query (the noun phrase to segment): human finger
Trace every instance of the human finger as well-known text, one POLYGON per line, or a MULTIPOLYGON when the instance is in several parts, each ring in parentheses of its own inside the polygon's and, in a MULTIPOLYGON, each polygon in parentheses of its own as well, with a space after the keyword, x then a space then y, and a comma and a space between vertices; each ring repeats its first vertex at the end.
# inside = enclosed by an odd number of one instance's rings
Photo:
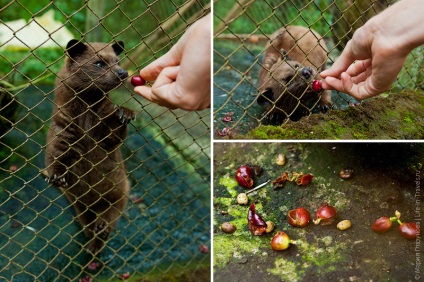
POLYGON ((175 109, 176 107, 170 98, 171 89, 173 84, 175 84, 175 81, 178 74, 179 66, 175 67, 169 67, 165 68, 157 78, 155 82, 152 87, 144 86, 139 86, 134 88, 134 91, 148 100, 157 104, 163 106, 167 107, 171 109, 175 109))
POLYGON ((144 98, 148 100, 153 102, 151 97, 152 95, 152 91, 151 87, 147 86, 138 86, 134 88, 134 92, 140 95, 144 98))
POLYGON ((335 90, 343 92, 344 91, 343 84, 340 78, 330 77, 326 77, 323 81, 322 85, 323 89, 328 90, 335 90))
POLYGON ((346 93, 356 98, 358 98, 358 85, 354 83, 352 77, 344 71, 340 76, 340 78, 329 77, 325 78, 325 84, 329 89, 333 89, 342 92, 346 93))
POLYGON ((180 67, 176 66, 174 67, 167 67, 163 69, 152 86, 151 96, 151 100, 161 106, 167 107, 171 109, 175 109, 180 107, 179 103, 178 94, 178 85, 176 81, 180 67))
POLYGON ((359 61, 352 65, 346 72, 347 73, 351 76, 352 82, 355 84, 359 84, 359 83, 364 81, 369 78, 372 74, 372 61, 370 60, 366 60, 364 61, 359 61))
POLYGON ((141 70, 140 71, 140 76, 144 78, 145 80, 150 81, 155 81, 164 68, 169 67, 176 66, 180 64, 181 58, 181 52, 180 48, 176 45, 175 46, 171 48, 168 52, 145 67, 141 70))
POLYGON ((358 83, 355 83, 353 78, 351 77, 346 73, 342 73, 341 78, 342 83, 345 90, 344 92, 348 94, 358 100, 363 100, 367 98, 369 98, 377 94, 377 93, 374 89, 373 91, 372 82, 371 84, 372 77, 369 77, 365 80, 358 83))
POLYGON ((370 59, 366 59, 368 60, 362 60, 356 61, 352 64, 350 65, 346 71, 351 77, 356 76, 367 71, 372 65, 372 60, 370 59))

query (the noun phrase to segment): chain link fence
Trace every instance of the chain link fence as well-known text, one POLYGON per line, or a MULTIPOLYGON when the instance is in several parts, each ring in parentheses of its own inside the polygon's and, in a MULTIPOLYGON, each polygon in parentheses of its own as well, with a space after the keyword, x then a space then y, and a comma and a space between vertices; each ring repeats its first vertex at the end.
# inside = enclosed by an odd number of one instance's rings
MULTIPOLYGON (((210 275, 210 112, 171 111, 134 96, 133 86, 126 82, 101 98, 101 102, 131 109, 137 118, 127 124, 128 132, 123 140, 119 139, 126 125, 113 125, 119 119, 114 110, 102 115, 88 96, 77 95, 57 106, 60 110, 78 100, 83 108, 76 106, 68 118, 74 116, 65 131, 71 132, 65 152, 82 153, 76 161, 55 158, 68 163, 68 187, 56 188, 44 180, 55 181, 45 164, 48 131, 58 129, 53 125, 55 93, 64 91, 59 79, 54 85, 66 58, 65 47, 72 38, 85 42, 104 42, 119 48, 121 39, 125 47, 119 58, 120 67, 132 75, 170 49, 193 22, 210 12, 209 0, 83 1, 54 1, 0 0, 0 281, 119 281, 129 277, 135 281, 209 281, 210 275), (90 225, 119 203, 127 202, 123 209, 118 211, 116 228, 107 236, 101 236, 107 228, 97 224, 94 229, 90 225), (84 231, 106 244, 96 256, 86 250, 91 241, 84 231), (117 201, 106 199, 111 191, 100 191, 108 187, 116 192, 127 179, 130 187, 128 192, 123 191, 117 201), (84 224, 80 223, 77 215, 102 210, 84 224), (106 200, 96 205, 82 198, 94 191, 100 192, 90 199, 94 202, 106 200), (87 171, 74 172, 79 162, 87 164, 87 171), (111 149, 104 145, 113 139, 113 146, 121 147, 111 149), (77 212, 79 200, 87 205, 77 212), (74 191, 75 186, 85 191, 80 195, 74 191), (106 162, 109 166, 106 172, 100 167, 106 162), (100 178, 93 184, 94 174, 100 178), (121 173, 118 179, 110 174, 121 173), (69 141, 81 135, 81 140, 69 141), (86 119, 81 125, 77 118, 86 119)), ((92 79, 88 84, 96 88, 109 87, 112 82, 92 79)), ((112 50, 101 47, 98 53, 112 50)), ((123 79, 126 75, 124 71, 119 71, 123 79)), ((71 75, 67 82, 74 80, 71 75)))
MULTIPOLYGON (((356 29, 363 25, 366 21, 395 2, 390 0, 363 1, 359 0, 339 1, 322 0, 318 1, 303 0, 291 1, 263 0, 259 1, 241 0, 228 1, 214 0, 214 126, 215 138, 221 138, 231 133, 243 134, 262 124, 281 125, 291 120, 296 121, 305 116, 333 110, 343 110, 350 106, 354 106, 359 103, 347 94, 334 91, 330 93, 314 91, 311 85, 316 73, 332 65, 356 29)), ((405 89, 422 90, 423 47, 414 50, 408 58, 404 68, 389 93, 398 92, 405 89)))

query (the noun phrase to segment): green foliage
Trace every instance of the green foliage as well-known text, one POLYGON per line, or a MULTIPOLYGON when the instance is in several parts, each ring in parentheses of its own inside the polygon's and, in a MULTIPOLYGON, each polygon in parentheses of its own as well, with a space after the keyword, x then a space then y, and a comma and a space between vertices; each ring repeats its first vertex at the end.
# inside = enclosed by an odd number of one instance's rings
MULTIPOLYGON (((109 42, 115 40, 124 40, 127 55, 131 55, 135 48, 145 44, 145 40, 156 30, 160 30, 164 22, 175 14, 187 1, 183 0, 168 1, 164 0, 134 1, 122 1, 118 5, 116 1, 98 1, 95 9, 88 9, 86 5, 95 4, 82 0, 58 1, 41 0, 37 1, 22 0, 16 1, 0 0, 0 17, 3 22, 14 21, 20 19, 30 20, 35 17, 39 17, 49 10, 53 10, 55 20, 59 21, 74 34, 74 38, 84 38, 88 41, 94 41, 90 39, 96 37, 96 41, 109 42), (93 22, 89 22, 90 16, 93 22)), ((64 53, 62 49, 50 49, 38 48, 32 51, 1 48, 0 54, 0 80, 5 79, 15 85, 19 85, 35 78, 47 69, 56 74, 59 70, 63 61, 61 57, 64 53), (10 75, 10 71, 17 71, 10 75)), ((144 53, 140 54, 137 64, 145 65, 153 59, 160 56, 170 48, 170 42, 176 42, 186 27, 187 21, 195 12, 203 10, 209 0, 198 0, 191 8, 188 13, 181 16, 174 25, 168 27, 162 38, 164 39, 162 43, 153 42, 154 46, 149 46, 144 53), (171 36, 172 31, 182 26, 181 31, 171 36)), ((56 77, 52 76, 43 83, 53 84, 56 77)))
MULTIPOLYGON (((62 64, 62 60, 58 60, 63 54, 63 50, 59 48, 40 48, 32 52, 29 50, 8 49, 0 50, 0 57, 4 57, 4 60, 0 60, 0 77, 1 81, 8 73, 13 73, 9 76, 7 76, 7 80, 16 86, 26 83, 48 73, 47 70, 55 74, 59 72, 62 64)), ((51 76, 45 80, 39 82, 41 84, 54 84, 55 76, 51 76)))
MULTIPOLYGON (((328 33, 332 18, 330 11, 326 8, 330 5, 329 1, 324 0, 318 1, 310 1, 306 0, 296 1, 285 1, 269 0, 267 1, 255 1, 244 10, 235 16, 236 19, 229 24, 225 33, 245 34, 254 33, 258 33, 271 34, 280 28, 286 25, 298 25, 310 27, 318 32, 322 35, 328 33)), ((227 1, 219 0, 214 3, 214 27, 220 24, 230 10, 236 5, 241 5, 235 0, 227 1)))
POLYGON ((55 19, 62 22, 66 22, 69 21, 68 27, 72 25, 77 29, 84 30, 85 15, 84 17, 85 10, 84 9, 80 12, 76 12, 85 5, 85 0, 54 1, 54 5, 51 0, 44 0, 32 1, 28 0, 14 1, 11 4, 9 0, 0 0, 0 7, 4 7, 10 3, 4 10, 0 11, 0 16, 3 22, 13 21, 19 19, 24 19, 28 22, 33 17, 37 17, 43 14, 50 9, 55 9, 55 19), (72 14, 72 17, 67 16, 72 14))

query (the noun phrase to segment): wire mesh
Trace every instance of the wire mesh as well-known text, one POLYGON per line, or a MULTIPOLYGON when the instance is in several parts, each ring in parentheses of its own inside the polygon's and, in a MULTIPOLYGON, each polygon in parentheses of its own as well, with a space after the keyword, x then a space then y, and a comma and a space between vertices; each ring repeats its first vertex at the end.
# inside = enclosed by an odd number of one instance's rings
MULTIPOLYGON (((359 102, 346 94, 337 91, 317 93, 311 88, 311 83, 316 73, 324 69, 333 63, 355 31, 369 19, 395 2, 389 0, 367 1, 356 0, 344 1, 332 1, 328 0, 314 1, 307 0, 285 1, 264 0, 260 1, 238 0, 226 1, 214 0, 214 130, 215 138, 243 134, 260 125, 283 125, 291 120, 296 121, 305 116, 333 110, 343 110, 359 102), (325 56, 324 63, 316 62, 319 56, 325 56), (325 103, 327 97, 331 97, 331 103, 325 103), (299 25, 304 28, 292 28, 299 25)), ((420 66, 423 61, 423 50, 421 46, 412 52, 398 78, 389 93, 397 92, 405 89, 422 90, 422 72, 420 66)))
MULTIPOLYGON (((116 120, 115 111, 101 114, 81 93, 87 93, 87 88, 57 107, 60 111, 78 100, 82 106, 70 114, 68 126, 81 134, 72 135, 63 151, 73 156, 81 152, 87 153, 72 161, 66 158, 54 157, 68 163, 67 171, 75 179, 58 189, 46 182, 51 166, 45 164, 46 151, 50 147, 46 137, 49 130, 53 130, 55 95, 60 89, 58 76, 66 57, 65 47, 70 39, 77 39, 92 46, 91 42, 104 42, 110 46, 122 40, 126 46, 119 58, 120 68, 127 70, 130 76, 169 50, 191 24, 209 12, 210 4, 208 0, 90 1, 52 1, 0 0, 0 281, 119 281, 129 276, 138 281, 206 281, 210 279, 210 116, 209 110, 195 112, 171 111, 134 96, 132 86, 126 82, 103 97, 121 108, 130 108, 136 115, 136 120, 113 127, 116 120), (101 219, 103 213, 111 210, 118 211, 116 227, 109 236, 101 237, 103 229, 90 231, 106 246, 96 256, 87 251, 90 241, 84 232, 90 229, 90 224, 81 224, 77 216, 94 210, 100 211, 93 216, 101 219), (118 192, 119 200, 108 199, 109 191, 102 191, 106 186, 118 192), (85 161, 89 169, 76 173, 72 168, 85 161), (83 202, 86 193, 99 192, 90 198, 94 203, 83 202), (127 181, 130 187, 127 193, 118 189, 127 181), (77 214, 76 208, 81 200, 86 206, 77 214), (81 196, 71 190, 73 186, 84 190, 81 196), (111 148, 102 147, 112 139, 116 147, 111 148), (128 202, 122 210, 117 208, 117 202, 128 202), (78 123, 78 118, 88 120, 90 116, 97 120, 78 123), (109 161, 109 168, 104 172, 100 166, 109 161), (120 178, 108 175, 119 172, 120 178), (120 135, 127 127, 127 134, 120 135), (93 182, 94 175, 100 178, 93 182), (71 142, 77 136, 82 138, 71 142)), ((93 79, 88 84, 96 89, 106 86, 93 79)))

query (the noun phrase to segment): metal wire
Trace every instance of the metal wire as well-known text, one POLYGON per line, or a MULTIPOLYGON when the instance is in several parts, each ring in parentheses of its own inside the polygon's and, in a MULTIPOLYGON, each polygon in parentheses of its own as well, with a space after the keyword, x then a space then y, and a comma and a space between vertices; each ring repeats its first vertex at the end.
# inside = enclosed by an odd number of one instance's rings
MULTIPOLYGON (((95 256, 86 251, 88 237, 83 233, 87 227, 80 224, 73 202, 66 198, 63 192, 44 181, 47 173, 45 163, 47 132, 51 126, 54 97, 57 86, 53 86, 66 57, 65 48, 67 43, 65 29, 74 38, 87 42, 99 41, 112 44, 121 40, 125 42, 124 52, 120 56, 120 65, 132 75, 170 49, 192 23, 210 11, 210 3, 206 0, 92 1, 38 1, 15 0, 0 2, 0 27, 3 32, 0 38, 0 281, 114 281, 123 279, 128 275, 138 281, 168 281, 172 279, 190 281, 210 279, 210 134, 210 116, 208 110, 199 112, 171 111, 133 96, 133 87, 126 83, 113 92, 119 106, 132 108, 138 117, 128 125, 128 132, 120 148, 130 186, 129 194, 123 196, 128 203, 119 218, 116 228, 110 235, 103 250, 95 256)), ((78 130, 84 130, 83 138, 93 141, 97 148, 108 138, 113 138, 117 133, 101 138, 92 137, 87 129, 79 126, 78 130)), ((97 170, 99 162, 81 156, 92 166, 78 181, 83 181, 97 170)), ((94 111, 89 107, 78 115, 83 116, 94 111)), ((109 116, 97 115, 99 125, 109 116)), ((119 180, 111 184, 116 188, 123 180, 119 180)), ((106 201, 107 205, 114 206, 114 201, 106 201)), ((118 165, 111 171, 119 171, 118 165)))
MULTIPOLYGON (((290 84, 297 80, 281 81, 276 70, 277 62, 271 69, 264 65, 264 58, 267 54, 267 44, 275 41, 271 34, 284 27, 299 26, 316 31, 314 45, 306 50, 301 50, 306 58, 299 62, 302 68, 316 49, 326 48, 327 67, 333 63, 355 31, 369 19, 396 1, 369 1, 352 0, 348 1, 332 1, 328 0, 314 1, 307 0, 285 1, 264 0, 260 1, 238 0, 227 1, 214 0, 214 123, 215 138, 220 138, 230 132, 245 133, 262 124, 281 125, 291 120, 298 120, 300 116, 308 116, 322 111, 318 98, 311 100, 305 98, 308 90, 305 79, 301 94, 291 91, 290 84), (262 90, 260 76, 261 69, 265 69, 270 81, 279 87, 278 93, 286 93, 279 97, 264 98, 259 95, 262 90), (264 108, 259 105, 260 98, 270 105, 264 108), (275 113, 279 114, 280 118, 272 118, 275 113), (288 108, 288 99, 293 105, 288 108)), ((419 67, 423 57, 422 48, 417 48, 410 56, 391 92, 406 89, 420 89, 422 82, 419 67)), ((341 110, 358 101, 343 93, 333 91, 331 95, 332 109, 341 110)), ((306 33, 299 35, 288 32, 286 41, 294 41, 294 47, 286 51, 289 58, 297 48, 302 49, 302 38, 307 37, 306 33)), ((300 71, 293 68, 296 77, 300 75, 300 71)), ((276 50, 283 57, 283 51, 276 50)), ((279 62, 280 66, 285 62, 279 62)))

